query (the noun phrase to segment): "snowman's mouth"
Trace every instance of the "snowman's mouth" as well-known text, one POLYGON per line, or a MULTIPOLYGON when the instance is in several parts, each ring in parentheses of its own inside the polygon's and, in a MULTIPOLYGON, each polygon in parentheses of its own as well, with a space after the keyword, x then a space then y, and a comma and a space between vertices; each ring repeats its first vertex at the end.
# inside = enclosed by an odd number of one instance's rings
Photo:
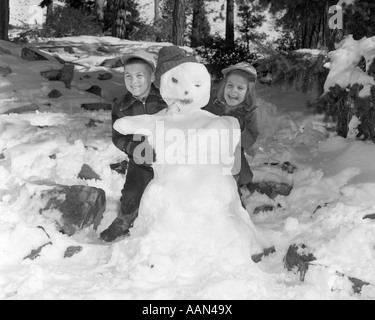
POLYGON ((193 101, 193 99, 180 99, 180 102, 184 104, 191 104, 193 101))
POLYGON ((166 101, 168 105, 172 105, 177 103, 181 105, 181 104, 186 105, 193 103, 194 100, 192 99, 180 99, 168 98, 164 98, 165 102, 166 101))

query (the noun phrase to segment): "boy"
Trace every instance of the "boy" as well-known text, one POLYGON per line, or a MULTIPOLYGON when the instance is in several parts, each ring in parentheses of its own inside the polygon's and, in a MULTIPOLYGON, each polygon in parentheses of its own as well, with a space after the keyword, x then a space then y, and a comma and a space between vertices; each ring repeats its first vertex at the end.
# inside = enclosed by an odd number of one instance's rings
MULTIPOLYGON (((148 184, 154 178, 154 173, 151 166, 155 158, 154 152, 144 137, 137 137, 133 135, 122 135, 112 128, 112 140, 116 147, 127 154, 129 159, 125 184, 121 194, 121 207, 118 216, 107 229, 103 231, 100 235, 103 241, 112 242, 117 238, 128 234, 138 214, 138 210, 143 193, 148 184), (140 150, 144 151, 140 155, 140 150)), ((153 56, 145 51, 140 50, 132 54, 127 54, 122 57, 122 61, 124 65, 124 74, 125 86, 128 92, 117 101, 114 104, 112 111, 112 125, 118 119, 127 116, 132 116, 146 114, 154 114, 167 107, 167 105, 161 97, 159 90, 152 84, 155 78, 154 74, 156 66, 153 56)))

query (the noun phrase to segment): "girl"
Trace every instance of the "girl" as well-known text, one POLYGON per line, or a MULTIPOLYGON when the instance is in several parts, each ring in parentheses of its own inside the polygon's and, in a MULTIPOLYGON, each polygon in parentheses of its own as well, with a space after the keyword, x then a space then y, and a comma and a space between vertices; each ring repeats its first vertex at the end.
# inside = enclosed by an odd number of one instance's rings
POLYGON ((256 110, 256 99, 255 86, 257 75, 255 68, 246 62, 240 62, 222 70, 224 78, 219 85, 216 98, 213 102, 203 109, 220 116, 233 116, 239 120, 241 131, 241 159, 236 159, 235 168, 240 165, 239 173, 234 175, 239 187, 249 184, 252 180, 253 174, 245 157, 245 152, 249 153, 259 134, 257 123, 256 110))

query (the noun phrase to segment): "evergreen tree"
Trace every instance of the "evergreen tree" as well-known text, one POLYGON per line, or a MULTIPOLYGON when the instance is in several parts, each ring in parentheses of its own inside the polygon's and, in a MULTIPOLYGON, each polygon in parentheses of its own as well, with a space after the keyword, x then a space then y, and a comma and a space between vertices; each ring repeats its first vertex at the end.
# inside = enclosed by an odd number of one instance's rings
POLYGON ((355 40, 359 40, 365 37, 371 37, 375 35, 375 2, 372 0, 357 0, 356 2, 345 7, 344 14, 344 27, 346 35, 351 34, 355 40))
POLYGON ((254 29, 261 26, 265 20, 265 15, 261 13, 261 6, 253 0, 247 1, 242 0, 239 5, 238 15, 241 19, 241 23, 238 29, 241 32, 243 40, 245 41, 248 50, 250 49, 249 46, 250 42, 257 40, 265 39, 265 34, 261 34, 254 29))
POLYGON ((202 45, 210 34, 210 25, 207 18, 204 4, 204 0, 193 0, 193 17, 192 22, 191 43, 191 47, 197 47, 202 45))
MULTIPOLYGON (((154 0, 159 1, 160 7, 160 19, 156 26, 154 22, 153 31, 156 37, 156 41, 173 42, 172 37, 173 19, 175 4, 176 0, 154 0)), ((192 15, 193 9, 194 0, 184 0, 185 5, 184 20, 182 21, 184 24, 184 33, 183 37, 188 34, 188 30, 190 26, 186 22, 186 18, 192 15)))
MULTIPOLYGON (((97 2, 103 2, 103 4, 105 0, 65 0, 66 6, 73 9, 84 11, 87 13, 92 13, 95 9, 97 5, 97 2)), ((40 4, 39 4, 42 8, 47 7, 47 17, 48 15, 48 10, 50 10, 50 14, 51 13, 53 5, 53 0, 42 0, 40 4)))
POLYGON ((161 19, 159 24, 160 26, 160 30, 157 36, 158 36, 158 40, 163 41, 172 42, 172 34, 173 16, 173 12, 174 8, 175 0, 165 0, 162 2, 161 11, 161 19))
POLYGON ((296 46, 297 49, 304 48, 327 48, 331 42, 331 37, 335 35, 329 28, 329 8, 334 5, 337 5, 337 0, 260 0, 260 4, 265 7, 270 6, 271 13, 284 13, 281 17, 277 19, 277 25, 286 31, 294 34, 296 46))
POLYGON ((138 4, 136 0, 107 0, 107 4, 106 9, 104 13, 104 30, 110 30, 112 36, 117 37, 121 39, 129 39, 133 34, 137 32, 141 24, 140 20, 140 16, 138 8, 138 4))

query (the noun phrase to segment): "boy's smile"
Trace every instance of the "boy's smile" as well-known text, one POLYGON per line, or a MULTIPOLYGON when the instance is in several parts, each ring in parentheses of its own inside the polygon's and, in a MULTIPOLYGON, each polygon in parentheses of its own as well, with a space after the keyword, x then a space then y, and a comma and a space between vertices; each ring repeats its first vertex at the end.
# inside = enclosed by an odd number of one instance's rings
POLYGON ((125 65, 125 72, 124 77, 125 81, 125 85, 128 91, 134 96, 140 99, 146 97, 150 93, 151 86, 153 79, 153 74, 151 69, 147 65, 140 63, 134 63, 136 64, 125 65))

